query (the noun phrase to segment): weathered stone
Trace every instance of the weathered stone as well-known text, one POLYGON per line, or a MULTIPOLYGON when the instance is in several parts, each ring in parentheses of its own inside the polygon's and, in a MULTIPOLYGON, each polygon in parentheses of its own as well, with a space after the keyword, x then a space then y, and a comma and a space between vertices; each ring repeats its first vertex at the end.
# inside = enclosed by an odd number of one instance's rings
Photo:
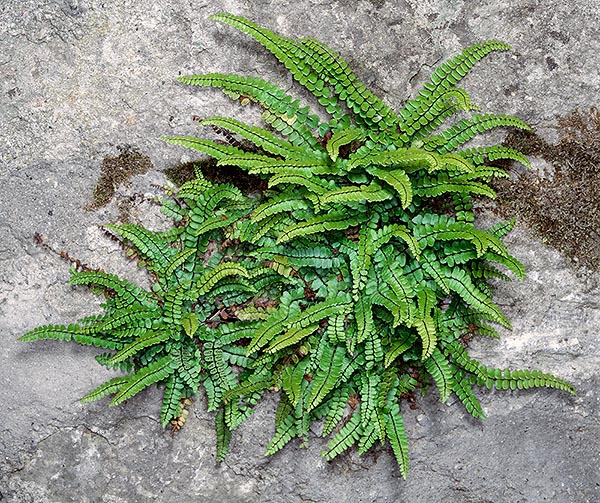
MULTIPOLYGON (((0 8, 0 113, 3 125, 0 146, 0 399, 0 502, 102 502, 111 503, 207 501, 216 502, 385 502, 596 502, 600 493, 600 379, 600 293, 598 273, 575 269, 562 255, 533 238, 527 228, 519 225, 509 238, 511 248, 530 273, 523 283, 497 284, 497 298, 515 327, 500 340, 473 340, 473 352, 488 365, 541 368, 572 381, 578 388, 577 398, 552 390, 479 393, 488 420, 473 421, 456 402, 443 406, 433 392, 404 414, 411 445, 411 467, 407 482, 400 478, 390 448, 384 447, 360 459, 354 451, 329 464, 318 455, 326 442, 315 435, 306 450, 292 444, 270 459, 262 456, 272 431, 274 402, 260 403, 253 417, 234 433, 230 455, 220 467, 215 464, 213 416, 207 412, 202 396, 196 400, 184 429, 173 438, 158 425, 160 393, 152 389, 112 410, 104 402, 82 405, 77 399, 110 375, 94 362, 95 350, 50 341, 25 345, 15 338, 39 324, 69 322, 97 310, 100 300, 84 289, 67 286, 68 265, 33 244, 35 231, 53 245, 88 263, 142 281, 140 272, 97 227, 121 216, 120 202, 129 201, 127 218, 161 226, 155 207, 132 194, 153 192, 152 184, 166 182, 160 170, 194 159, 191 153, 159 141, 160 135, 194 133, 193 115, 221 114, 257 121, 258 111, 230 102, 216 91, 187 88, 174 80, 181 73, 220 71, 260 75, 303 93, 267 52, 242 35, 207 18, 212 13, 231 10, 290 36, 319 38, 343 54, 360 77, 392 106, 398 106, 424 82, 434 65, 475 41, 496 37, 512 43, 514 52, 493 55, 470 74, 463 85, 485 111, 516 114, 531 123, 548 142, 557 142, 557 118, 593 106, 598 98, 600 58, 597 48, 600 26, 596 2, 460 1, 219 2, 151 1, 4 0, 0 8), (112 203, 95 211, 87 211, 104 158, 117 156, 119 145, 129 145, 149 157, 154 169, 117 187, 112 203)), ((482 225, 497 218, 486 209, 482 225)))

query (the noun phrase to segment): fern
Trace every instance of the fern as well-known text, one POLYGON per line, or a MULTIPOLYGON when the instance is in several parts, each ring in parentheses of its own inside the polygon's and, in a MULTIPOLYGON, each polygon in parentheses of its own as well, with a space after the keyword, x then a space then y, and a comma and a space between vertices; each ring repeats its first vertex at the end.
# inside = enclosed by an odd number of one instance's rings
POLYGON ((150 290, 102 271, 72 270, 71 284, 93 286, 105 294, 104 313, 69 324, 40 326, 20 337, 24 342, 46 339, 78 342, 111 350, 96 357, 99 363, 125 372, 82 397, 84 402, 111 396, 115 406, 154 384, 165 390, 159 420, 177 430, 183 425, 187 400, 204 388, 210 411, 216 411, 217 460, 224 460, 232 434, 268 390, 280 392, 274 435, 265 451, 272 455, 297 436, 306 444, 313 421, 323 420, 323 435, 333 435, 324 454, 328 461, 356 444, 361 455, 378 442, 389 441, 403 478, 408 473, 408 438, 400 406, 412 394, 434 384, 444 403, 453 392, 471 416, 484 418, 474 387, 510 390, 547 387, 575 393, 571 383, 539 370, 492 369, 471 358, 462 343, 464 334, 498 336, 492 324, 511 325, 494 301, 490 278, 508 279, 507 271, 522 280, 526 271, 501 241, 515 223, 511 221, 484 228, 475 224, 474 197, 496 197, 489 180, 507 173, 493 163, 501 158, 529 165, 523 153, 502 146, 462 147, 476 135, 497 127, 529 128, 517 117, 480 112, 464 89, 456 87, 471 68, 489 53, 510 48, 501 41, 476 43, 438 67, 418 95, 396 112, 364 86, 341 56, 316 39, 291 40, 236 15, 218 14, 213 17, 248 34, 273 54, 324 108, 320 116, 277 85, 256 77, 214 73, 179 77, 183 84, 217 88, 243 105, 254 103, 260 107, 265 128, 226 117, 209 117, 200 123, 224 134, 230 144, 191 136, 167 136, 163 140, 216 159, 217 168, 235 166, 263 180, 268 189, 247 195, 231 184, 207 181, 196 167, 196 177, 160 202, 163 213, 175 221, 174 228, 159 233, 131 223, 105 227, 149 272, 150 290), (463 116, 443 130, 444 123, 460 111, 463 116))
POLYGON ((126 382, 121 385, 118 392, 111 401, 111 405, 116 405, 130 398, 151 384, 158 382, 163 380, 173 373, 174 370, 171 366, 171 362, 169 357, 164 357, 147 366, 129 377, 126 382))
POLYGON ((361 422, 360 413, 354 413, 349 420, 340 430, 328 444, 328 450, 323 453, 324 457, 329 460, 332 459, 346 450, 356 443, 363 430, 361 422))

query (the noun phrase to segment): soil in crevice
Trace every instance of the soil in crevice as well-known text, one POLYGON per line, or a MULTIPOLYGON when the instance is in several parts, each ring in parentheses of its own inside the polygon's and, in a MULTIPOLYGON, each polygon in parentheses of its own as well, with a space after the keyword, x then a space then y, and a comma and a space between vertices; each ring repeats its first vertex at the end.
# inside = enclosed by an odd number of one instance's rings
POLYGON ((195 167, 199 168, 204 178, 214 183, 227 183, 235 186, 240 189, 243 193, 248 194, 265 191, 267 187, 266 181, 255 175, 251 175, 240 168, 233 166, 217 166, 217 159, 208 159, 184 163, 167 169, 164 172, 166 177, 177 186, 181 186, 182 184, 195 178, 195 167))

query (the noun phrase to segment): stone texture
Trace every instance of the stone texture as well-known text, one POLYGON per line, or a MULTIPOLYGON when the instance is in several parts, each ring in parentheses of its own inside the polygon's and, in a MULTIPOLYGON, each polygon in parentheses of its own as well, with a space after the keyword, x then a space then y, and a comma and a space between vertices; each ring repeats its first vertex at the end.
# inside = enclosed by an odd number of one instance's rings
MULTIPOLYGON (((417 409, 405 412, 411 447, 411 468, 407 482, 400 478, 388 447, 360 459, 354 452, 328 464, 318 455, 325 442, 315 435, 307 450, 291 445, 270 459, 262 456, 272 430, 273 403, 261 403, 252 418, 235 433, 227 463, 215 465, 213 419, 200 396, 184 429, 173 438, 157 424, 160 394, 153 389, 112 410, 104 402, 83 406, 76 400, 109 375, 93 361, 94 350, 53 342, 24 345, 15 338, 39 324, 68 322, 98 309, 99 300, 86 290, 67 286, 68 268, 61 260, 33 245, 33 233, 40 232, 50 243, 91 264, 143 281, 140 273, 97 228, 120 214, 117 202, 96 211, 86 211, 104 157, 117 155, 117 146, 130 145, 150 157, 155 169, 117 189, 117 201, 126 201, 135 192, 152 193, 152 183, 165 183, 160 170, 190 159, 190 153, 160 142, 160 135, 194 132, 193 115, 224 114, 255 121, 257 114, 229 102, 217 92, 189 89, 175 82, 176 75, 193 72, 222 71, 262 75, 299 90, 268 54, 241 34, 207 19, 208 14, 225 11, 242 14, 287 35, 317 37, 342 53, 363 80, 393 106, 404 102, 423 82, 435 64, 473 42, 496 37, 513 44, 513 53, 493 55, 467 78, 464 85, 485 111, 517 114, 537 127, 550 140, 556 137, 556 116, 594 105, 600 88, 599 21, 594 0, 534 2, 417 1, 185 2, 41 0, 4 0, 0 8, 0 115, 3 119, 0 147, 0 433, 0 501, 15 502, 313 502, 595 502, 600 494, 600 378, 600 278, 597 273, 573 269, 562 256, 533 238, 525 227, 517 227, 508 240, 516 256, 524 262, 529 274, 523 283, 497 285, 497 298, 515 327, 500 340, 478 340, 472 351, 490 366, 539 367, 573 381, 579 391, 577 398, 549 390, 508 393, 484 391, 479 392, 488 420, 472 421, 457 403, 442 405, 433 393, 419 400, 417 409)), ((132 219, 160 226, 155 208, 137 198, 131 204, 132 219)))

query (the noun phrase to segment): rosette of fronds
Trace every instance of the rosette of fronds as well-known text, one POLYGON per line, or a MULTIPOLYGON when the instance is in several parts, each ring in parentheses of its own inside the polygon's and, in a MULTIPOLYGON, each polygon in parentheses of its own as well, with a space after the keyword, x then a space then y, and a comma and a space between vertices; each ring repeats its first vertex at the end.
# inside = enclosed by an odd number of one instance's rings
POLYGON ((494 325, 511 326, 493 299, 489 279, 524 278, 523 266, 507 249, 501 238, 514 226, 512 220, 484 229, 474 226, 473 197, 495 197, 488 181, 506 173, 493 163, 500 158, 529 164, 521 152, 501 146, 470 148, 464 146, 478 134, 497 127, 529 128, 514 116, 481 113, 458 83, 477 62, 492 52, 510 49, 504 42, 490 41, 473 45, 437 68, 417 96, 396 113, 362 84, 341 57, 316 39, 291 40, 235 15, 221 14, 212 17, 247 33, 273 53, 324 108, 320 116, 278 86, 257 77, 215 73, 180 77, 185 84, 218 88, 243 105, 254 104, 260 108, 265 127, 251 126, 230 117, 209 117, 199 122, 223 134, 227 142, 192 136, 171 136, 164 139, 215 158, 218 166, 233 166, 264 179, 269 188, 262 194, 249 198, 227 184, 211 185, 200 176, 181 187, 175 198, 163 201, 164 211, 178 222, 170 232, 154 233, 133 225, 110 228, 134 246, 152 273, 155 287, 149 292, 101 273, 74 272, 74 282, 98 284, 109 291, 105 315, 68 327, 41 327, 23 338, 58 338, 99 345, 117 351, 100 359, 110 365, 126 362, 134 373, 114 379, 88 396, 94 398, 115 392, 114 404, 155 382, 166 385, 163 425, 177 417, 177 403, 203 385, 217 417, 218 459, 225 457, 231 433, 249 414, 253 406, 267 390, 280 391, 274 434, 266 452, 271 455, 297 436, 306 442, 312 422, 322 420, 324 435, 333 435, 324 455, 329 460, 356 444, 361 454, 378 442, 389 441, 404 477, 408 470, 408 443, 401 410, 414 392, 435 385, 443 402, 453 393, 475 418, 485 417, 473 389, 478 386, 514 389, 553 387, 575 393, 565 380, 540 371, 489 368, 467 354, 468 341, 475 335, 498 337, 494 325), (459 112, 471 116, 443 125, 459 112))

